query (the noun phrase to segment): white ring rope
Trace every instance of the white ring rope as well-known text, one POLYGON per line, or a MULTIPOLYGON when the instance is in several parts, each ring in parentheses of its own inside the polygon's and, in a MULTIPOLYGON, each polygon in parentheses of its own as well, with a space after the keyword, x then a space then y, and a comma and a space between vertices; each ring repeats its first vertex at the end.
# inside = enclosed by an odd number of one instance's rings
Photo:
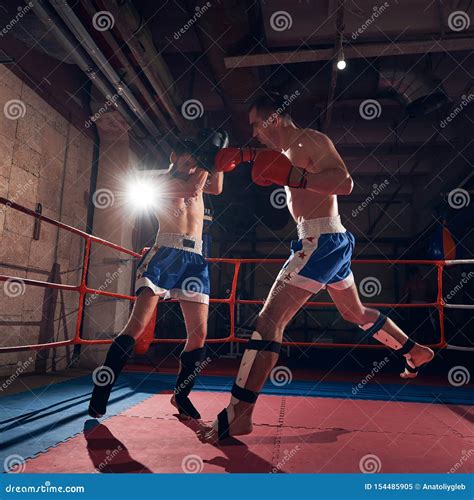
POLYGON ((474 309, 474 304, 444 304, 445 309, 446 308, 457 309, 474 309))
MULTIPOLYGON (((474 264, 474 259, 456 259, 454 260, 446 260, 444 265, 448 266, 468 264, 474 264)), ((474 309, 474 305, 466 304, 444 304, 444 308, 470 310, 474 309)), ((446 349, 461 351, 474 352, 474 347, 454 346, 456 345, 447 344, 446 349)))
POLYGON ((474 264, 474 259, 459 259, 455 260, 448 260, 444 261, 446 266, 456 265, 469 264, 474 264))
POLYGON ((446 349, 452 350, 463 351, 467 351, 474 352, 474 347, 455 346, 450 344, 446 344, 446 349))

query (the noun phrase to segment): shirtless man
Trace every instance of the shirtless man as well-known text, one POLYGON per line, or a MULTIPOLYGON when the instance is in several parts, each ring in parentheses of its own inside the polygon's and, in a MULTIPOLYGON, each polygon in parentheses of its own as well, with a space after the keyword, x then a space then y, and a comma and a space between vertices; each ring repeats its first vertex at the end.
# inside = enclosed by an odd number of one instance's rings
MULTIPOLYGON (((406 369, 401 375, 405 379, 416 376, 417 368, 433 359, 433 350, 415 343, 390 319, 377 310, 366 307, 361 303, 350 266, 355 239, 341 224, 338 208, 337 195, 350 195, 354 184, 343 161, 328 136, 313 130, 297 128, 279 98, 265 96, 256 100, 249 111, 250 124, 253 128, 253 137, 270 149, 257 152, 245 148, 234 153, 234 157, 253 162, 252 177, 255 183, 267 186, 273 184, 285 186, 288 208, 297 225, 298 240, 292 242, 290 256, 280 272, 257 319, 256 328, 246 346, 232 394, 229 406, 220 413, 212 426, 199 434, 201 441, 214 443, 228 437, 252 433, 252 415, 257 398, 278 358, 285 327, 310 297, 325 287, 345 320, 359 325, 364 336, 372 336, 390 348, 396 350, 406 358, 406 369)), ((218 153, 226 153, 228 164, 227 171, 236 166, 240 160, 232 161, 231 147, 218 153)))
POLYGON ((113 385, 131 354, 137 341, 144 331, 151 318, 160 298, 174 298, 179 300, 186 327, 187 340, 180 357, 180 367, 173 396, 171 402, 183 417, 197 419, 201 416, 188 397, 199 372, 196 368, 203 361, 205 352, 204 345, 207 333, 209 294, 209 276, 207 263, 202 254, 202 237, 204 214, 203 192, 218 195, 223 191, 223 174, 212 170, 214 156, 220 148, 227 146, 228 140, 226 133, 203 129, 193 141, 182 141, 171 155, 171 170, 160 188, 160 229, 153 247, 144 255, 139 263, 135 289, 137 297, 130 317, 126 325, 110 346, 104 364, 97 374, 89 408, 89 415, 96 419, 105 414, 107 404, 113 385), (100 380, 112 380, 109 384, 103 385, 100 380), (100 371, 105 372, 101 378, 100 371))

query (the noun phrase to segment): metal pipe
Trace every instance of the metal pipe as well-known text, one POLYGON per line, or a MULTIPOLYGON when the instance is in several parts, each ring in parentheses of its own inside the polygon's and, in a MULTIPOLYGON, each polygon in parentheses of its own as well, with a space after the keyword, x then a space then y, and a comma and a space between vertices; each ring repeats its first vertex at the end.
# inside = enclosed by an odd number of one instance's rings
MULTIPOLYGON (((82 46, 78 46, 75 38, 63 27, 63 23, 56 13, 44 2, 40 0, 32 0, 31 2, 33 11, 48 30, 52 31, 59 41, 65 48, 71 56, 72 59, 93 83, 105 98, 115 93, 114 89, 100 72, 82 46)), ((134 130, 141 138, 146 137, 149 133, 140 120, 137 122, 136 115, 132 114, 127 106, 118 104, 117 109, 134 130)))
MULTIPOLYGON (((474 38, 460 38, 444 39, 435 43, 427 39, 395 43, 355 44, 344 49, 346 59, 356 59, 374 57, 385 57, 412 54, 420 54, 472 50, 474 46, 474 38)), ((227 57, 223 58, 227 69, 248 67, 292 64, 306 62, 323 61, 332 59, 334 52, 334 48, 329 49, 301 50, 278 52, 266 52, 262 54, 257 54, 227 57)))
POLYGON ((114 94, 119 94, 154 138, 158 138, 162 135, 159 130, 146 113, 146 112, 125 83, 121 79, 117 73, 92 38, 80 20, 65 0, 61 2, 52 2, 53 7, 84 49, 85 49, 95 63, 113 86, 115 90, 114 94))
MULTIPOLYGON (((126 71, 127 79, 127 83, 136 86, 138 91, 144 99, 149 107, 156 116, 164 131, 168 131, 170 125, 165 116, 159 107, 156 98, 152 95, 144 84, 141 78, 137 73, 120 46, 119 45, 111 31, 107 30, 100 33, 113 52, 115 56, 126 71)), ((95 8, 92 4, 92 0, 83 0, 82 4, 86 11, 90 16, 92 18, 96 12, 95 8)))
POLYGON ((180 132, 188 132, 194 128, 189 121, 185 120, 175 106, 182 101, 178 94, 176 84, 161 56, 155 49, 150 31, 146 25, 137 32, 131 25, 135 22, 135 26, 140 24, 140 17, 130 2, 112 2, 105 0, 97 0, 97 5, 112 14, 115 20, 115 27, 120 33, 143 72, 157 94, 161 103, 180 132))

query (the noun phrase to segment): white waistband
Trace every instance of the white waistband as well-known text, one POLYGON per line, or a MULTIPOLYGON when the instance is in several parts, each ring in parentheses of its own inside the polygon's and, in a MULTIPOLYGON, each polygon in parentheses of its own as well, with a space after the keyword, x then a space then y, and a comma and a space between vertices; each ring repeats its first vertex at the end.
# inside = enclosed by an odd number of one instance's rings
POLYGON ((196 238, 192 236, 180 234, 170 233, 158 233, 155 242, 155 246, 162 246, 174 248, 195 253, 202 254, 202 240, 196 238))
POLYGON ((336 216, 319 218, 301 221, 297 226, 298 238, 301 239, 308 237, 317 237, 321 234, 328 233, 344 233, 346 230, 342 223, 339 215, 336 216))

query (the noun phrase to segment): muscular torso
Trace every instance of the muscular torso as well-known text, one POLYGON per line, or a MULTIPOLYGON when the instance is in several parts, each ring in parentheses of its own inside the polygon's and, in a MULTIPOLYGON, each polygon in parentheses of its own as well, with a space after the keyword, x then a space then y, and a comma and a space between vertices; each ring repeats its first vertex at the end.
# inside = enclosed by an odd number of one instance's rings
POLYGON ((186 198, 164 199, 159 211, 156 215, 159 221, 161 233, 177 233, 194 237, 198 239, 202 238, 204 212, 204 205, 202 191, 195 198, 186 198))
MULTIPOLYGON (((338 215, 337 195, 324 195, 304 189, 296 189, 285 186, 289 211, 296 222, 322 217, 334 216, 338 215)), ((314 158, 314 154, 306 149, 302 144, 296 141, 289 149, 283 152, 291 161, 293 165, 316 172, 318 172, 317 165, 318 158, 314 158)))

